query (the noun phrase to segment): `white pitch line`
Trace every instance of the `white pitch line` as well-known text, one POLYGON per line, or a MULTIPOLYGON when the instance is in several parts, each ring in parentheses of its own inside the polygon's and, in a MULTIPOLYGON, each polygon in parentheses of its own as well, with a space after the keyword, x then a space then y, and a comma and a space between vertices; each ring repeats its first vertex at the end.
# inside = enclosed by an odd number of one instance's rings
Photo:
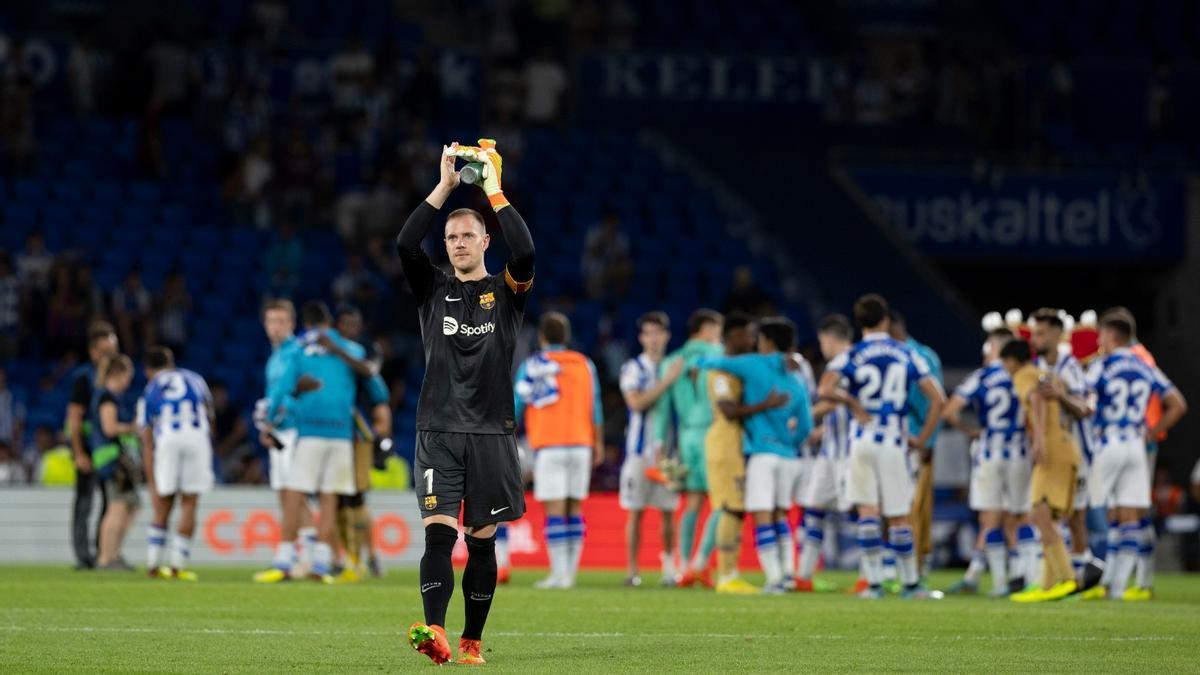
MULTIPOLYGON (((700 638, 757 640, 765 639, 810 640, 848 640, 935 641, 1010 642, 1034 641, 1057 642, 1155 642, 1176 641, 1175 636, 1119 636, 1113 637, 1032 635, 1026 636, 950 635, 895 635, 791 634, 671 633, 490 631, 489 636, 528 638, 614 639, 619 638, 674 639, 700 638)), ((398 638, 403 634, 399 631, 256 629, 237 629, 203 628, 176 629, 157 627, 105 627, 29 626, 8 625, 0 627, 0 631, 32 633, 98 633, 228 635, 258 636, 263 635, 318 636, 390 636, 398 638)))

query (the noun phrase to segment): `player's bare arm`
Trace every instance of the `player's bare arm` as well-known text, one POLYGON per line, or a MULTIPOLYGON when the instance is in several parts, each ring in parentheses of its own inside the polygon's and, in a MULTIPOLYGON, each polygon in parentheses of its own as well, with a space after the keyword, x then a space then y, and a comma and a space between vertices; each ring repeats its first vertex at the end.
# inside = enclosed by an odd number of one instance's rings
POLYGON ((1159 422, 1152 428, 1148 428, 1145 436, 1148 441, 1152 441, 1160 437, 1160 435, 1175 426, 1187 411, 1188 406, 1186 400, 1178 389, 1173 389, 1162 398, 1163 412, 1159 422))
MULTIPOLYGON (((154 476, 154 437, 152 428, 149 425, 141 430, 140 437, 142 452, 143 471, 145 475, 147 486, 152 499, 156 497, 157 493, 154 476)), ((210 429, 215 429, 215 425, 210 425, 210 429)))
POLYGON ((840 386, 841 373, 829 371, 823 374, 818 386, 818 395, 821 400, 837 405, 846 405, 851 413, 860 424, 870 423, 871 417, 859 401, 840 386))
POLYGON ((955 393, 947 402, 944 410, 941 416, 943 422, 951 427, 960 431, 972 439, 978 438, 981 433, 981 428, 968 424, 962 419, 961 412, 967 405, 967 400, 955 393))
POLYGON ((675 360, 667 369, 662 379, 649 389, 645 391, 634 391, 624 392, 624 398, 627 406, 632 410, 638 412, 643 412, 654 406, 662 396, 678 379, 682 373, 684 364, 681 360, 675 360))
POLYGON ((1045 457, 1046 407, 1046 400, 1036 388, 1030 394, 1028 400, 1028 418, 1031 431, 1030 446, 1030 461, 1035 465, 1039 464, 1045 457))
POLYGON ((323 332, 318 334, 316 339, 316 343, 330 352, 340 359, 359 377, 367 378, 375 374, 368 360, 356 358, 347 352, 335 341, 323 332))
POLYGON ((833 412, 839 407, 839 404, 827 399, 819 399, 813 406, 811 412, 814 419, 821 419, 833 412))
POLYGON ((755 404, 745 404, 728 400, 722 400, 717 403, 723 415, 732 420, 743 420, 758 414, 787 405, 790 400, 789 394, 773 391, 762 401, 755 404))
POLYGON ((1087 399, 1082 396, 1072 395, 1067 389, 1066 385, 1061 378, 1053 377, 1040 382, 1038 388, 1042 396, 1049 400, 1056 400, 1061 404, 1064 411, 1077 420, 1085 419, 1094 414, 1094 409, 1089 407, 1087 399))
MULTIPOLYGON (((929 450, 929 441, 940 423, 943 410, 946 404, 945 396, 940 386, 933 377, 925 377, 919 381, 918 386, 929 402, 929 406, 924 423, 918 436, 910 440, 910 446, 917 450, 925 451, 929 450)), ((928 461, 928 457, 923 457, 923 461, 928 461)))

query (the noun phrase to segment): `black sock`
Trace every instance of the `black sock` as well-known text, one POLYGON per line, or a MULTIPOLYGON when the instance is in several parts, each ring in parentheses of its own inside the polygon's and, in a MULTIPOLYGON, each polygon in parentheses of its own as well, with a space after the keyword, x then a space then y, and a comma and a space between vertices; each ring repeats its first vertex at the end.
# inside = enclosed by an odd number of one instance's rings
POLYGON ((438 523, 425 527, 425 551, 420 564, 420 588, 424 606, 425 624, 445 627, 445 619, 449 602, 454 591, 454 574, 451 559, 452 553, 458 537, 458 532, 455 528, 438 523))
POLYGON ((465 604, 465 621, 462 638, 472 640, 480 640, 486 622, 497 583, 497 567, 495 551, 495 536, 485 539, 468 536, 465 537, 468 552, 468 559, 464 572, 462 585, 465 604))

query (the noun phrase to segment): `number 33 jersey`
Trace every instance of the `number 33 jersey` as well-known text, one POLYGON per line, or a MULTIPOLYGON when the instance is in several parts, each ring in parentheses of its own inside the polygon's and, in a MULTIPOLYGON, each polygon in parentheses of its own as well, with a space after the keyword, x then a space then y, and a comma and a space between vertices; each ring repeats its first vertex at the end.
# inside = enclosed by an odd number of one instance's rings
POLYGON ((141 429, 151 425, 156 440, 175 433, 187 433, 195 431, 209 435, 209 411, 212 405, 212 398, 207 385, 202 377, 193 371, 182 369, 172 369, 160 373, 147 384, 137 406, 137 424, 141 429))
POLYGON ((1128 347, 1114 351, 1101 359, 1093 362, 1087 373, 1088 388, 1095 399, 1095 428, 1103 443, 1113 439, 1144 435, 1146 428, 1146 413, 1152 394, 1158 394, 1161 398, 1175 387, 1158 368, 1145 364, 1128 347))

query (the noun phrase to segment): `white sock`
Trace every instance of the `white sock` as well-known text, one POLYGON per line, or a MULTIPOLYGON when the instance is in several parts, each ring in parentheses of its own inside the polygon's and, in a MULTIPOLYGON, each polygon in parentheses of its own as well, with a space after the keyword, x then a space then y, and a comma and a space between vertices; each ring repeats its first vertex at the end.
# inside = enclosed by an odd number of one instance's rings
POLYGON ((857 533, 859 546, 862 553, 862 569, 864 577, 871 587, 877 587, 883 582, 882 557, 882 534, 879 521, 873 518, 861 518, 858 523, 857 533))
POLYGON ((796 560, 794 539, 790 525, 785 519, 775 524, 782 576, 786 581, 794 578, 796 574, 796 560))
POLYGON ((166 540, 167 532, 165 527, 161 527, 151 524, 148 529, 147 565, 147 569, 151 571, 158 569, 162 564, 162 554, 166 544, 166 540))
POLYGON ((919 580, 916 556, 914 549, 912 528, 905 525, 889 528, 889 541, 895 555, 897 572, 900 582, 906 587, 915 586, 919 580))
POLYGON ((1020 565, 1026 586, 1033 585, 1041 585, 1042 577, 1040 562, 1040 554, 1041 548, 1038 543, 1036 532, 1032 526, 1023 525, 1018 528, 1018 551, 1021 559, 1020 565))
POLYGON ((897 558, 896 553, 889 545, 885 545, 881 551, 881 559, 883 579, 888 581, 897 579, 899 575, 897 568, 897 558))
POLYGON ((766 577, 766 585, 778 584, 782 579, 782 570, 778 548, 777 533, 773 524, 755 526, 755 543, 760 565, 766 577))
POLYGON ((1008 559, 1007 563, 1008 577, 1008 581, 1011 582, 1021 577, 1023 572, 1020 567, 1021 559, 1020 555, 1016 549, 1008 549, 1008 559))
POLYGON ((317 530, 313 526, 299 529, 296 542, 297 556, 297 562, 302 565, 310 567, 313 563, 315 547, 318 541, 317 530))
POLYGON ((1133 572, 1137 561, 1141 532, 1140 523, 1125 523, 1120 526, 1120 541, 1116 564, 1110 583, 1111 597, 1120 598, 1126 589, 1130 576, 1133 572))
POLYGON ((993 592, 999 593, 1007 590, 1007 572, 1006 567, 1008 556, 1003 530, 999 528, 994 528, 985 533, 985 551, 992 578, 993 592))
POLYGON ((170 556, 171 560, 170 565, 173 569, 180 570, 185 569, 190 555, 191 538, 176 533, 173 538, 170 556))
POLYGON ((824 538, 825 522, 824 512, 810 509, 805 511, 804 520, 804 537, 799 562, 799 568, 796 576, 801 579, 811 579, 815 573, 815 569, 819 559, 824 538))
POLYGON ((972 556, 963 578, 964 582, 973 586, 977 586, 987 568, 987 559, 982 551, 976 550, 972 552, 972 556))
POLYGON ((311 573, 322 575, 330 574, 332 569, 333 554, 332 549, 328 544, 318 541, 313 548, 311 573))
POLYGON ((275 569, 279 569, 289 573, 296 562, 296 554, 294 542, 280 541, 276 548, 275 558, 272 565, 275 569))
POLYGON ((676 568, 673 554, 669 551, 665 551, 660 553, 661 568, 663 577, 669 579, 674 579, 676 576, 676 568))
POLYGON ((576 578, 580 564, 586 530, 585 525, 581 516, 567 516, 567 541, 569 553, 568 557, 567 578, 569 582, 573 584, 576 578))
POLYGON ((1143 589, 1151 589, 1153 584, 1155 560, 1156 534, 1152 521, 1148 518, 1142 520, 1141 534, 1136 569, 1136 579, 1137 587, 1143 589))
POLYGON ((1111 585, 1113 575, 1116 570, 1116 564, 1120 543, 1120 528, 1119 523, 1110 520, 1106 537, 1106 545, 1105 564, 1099 584, 1106 587, 1111 585))
POLYGON ((548 555, 550 562, 550 576, 556 579, 564 580, 569 578, 570 558, 570 550, 568 542, 565 537, 548 543, 548 555))

